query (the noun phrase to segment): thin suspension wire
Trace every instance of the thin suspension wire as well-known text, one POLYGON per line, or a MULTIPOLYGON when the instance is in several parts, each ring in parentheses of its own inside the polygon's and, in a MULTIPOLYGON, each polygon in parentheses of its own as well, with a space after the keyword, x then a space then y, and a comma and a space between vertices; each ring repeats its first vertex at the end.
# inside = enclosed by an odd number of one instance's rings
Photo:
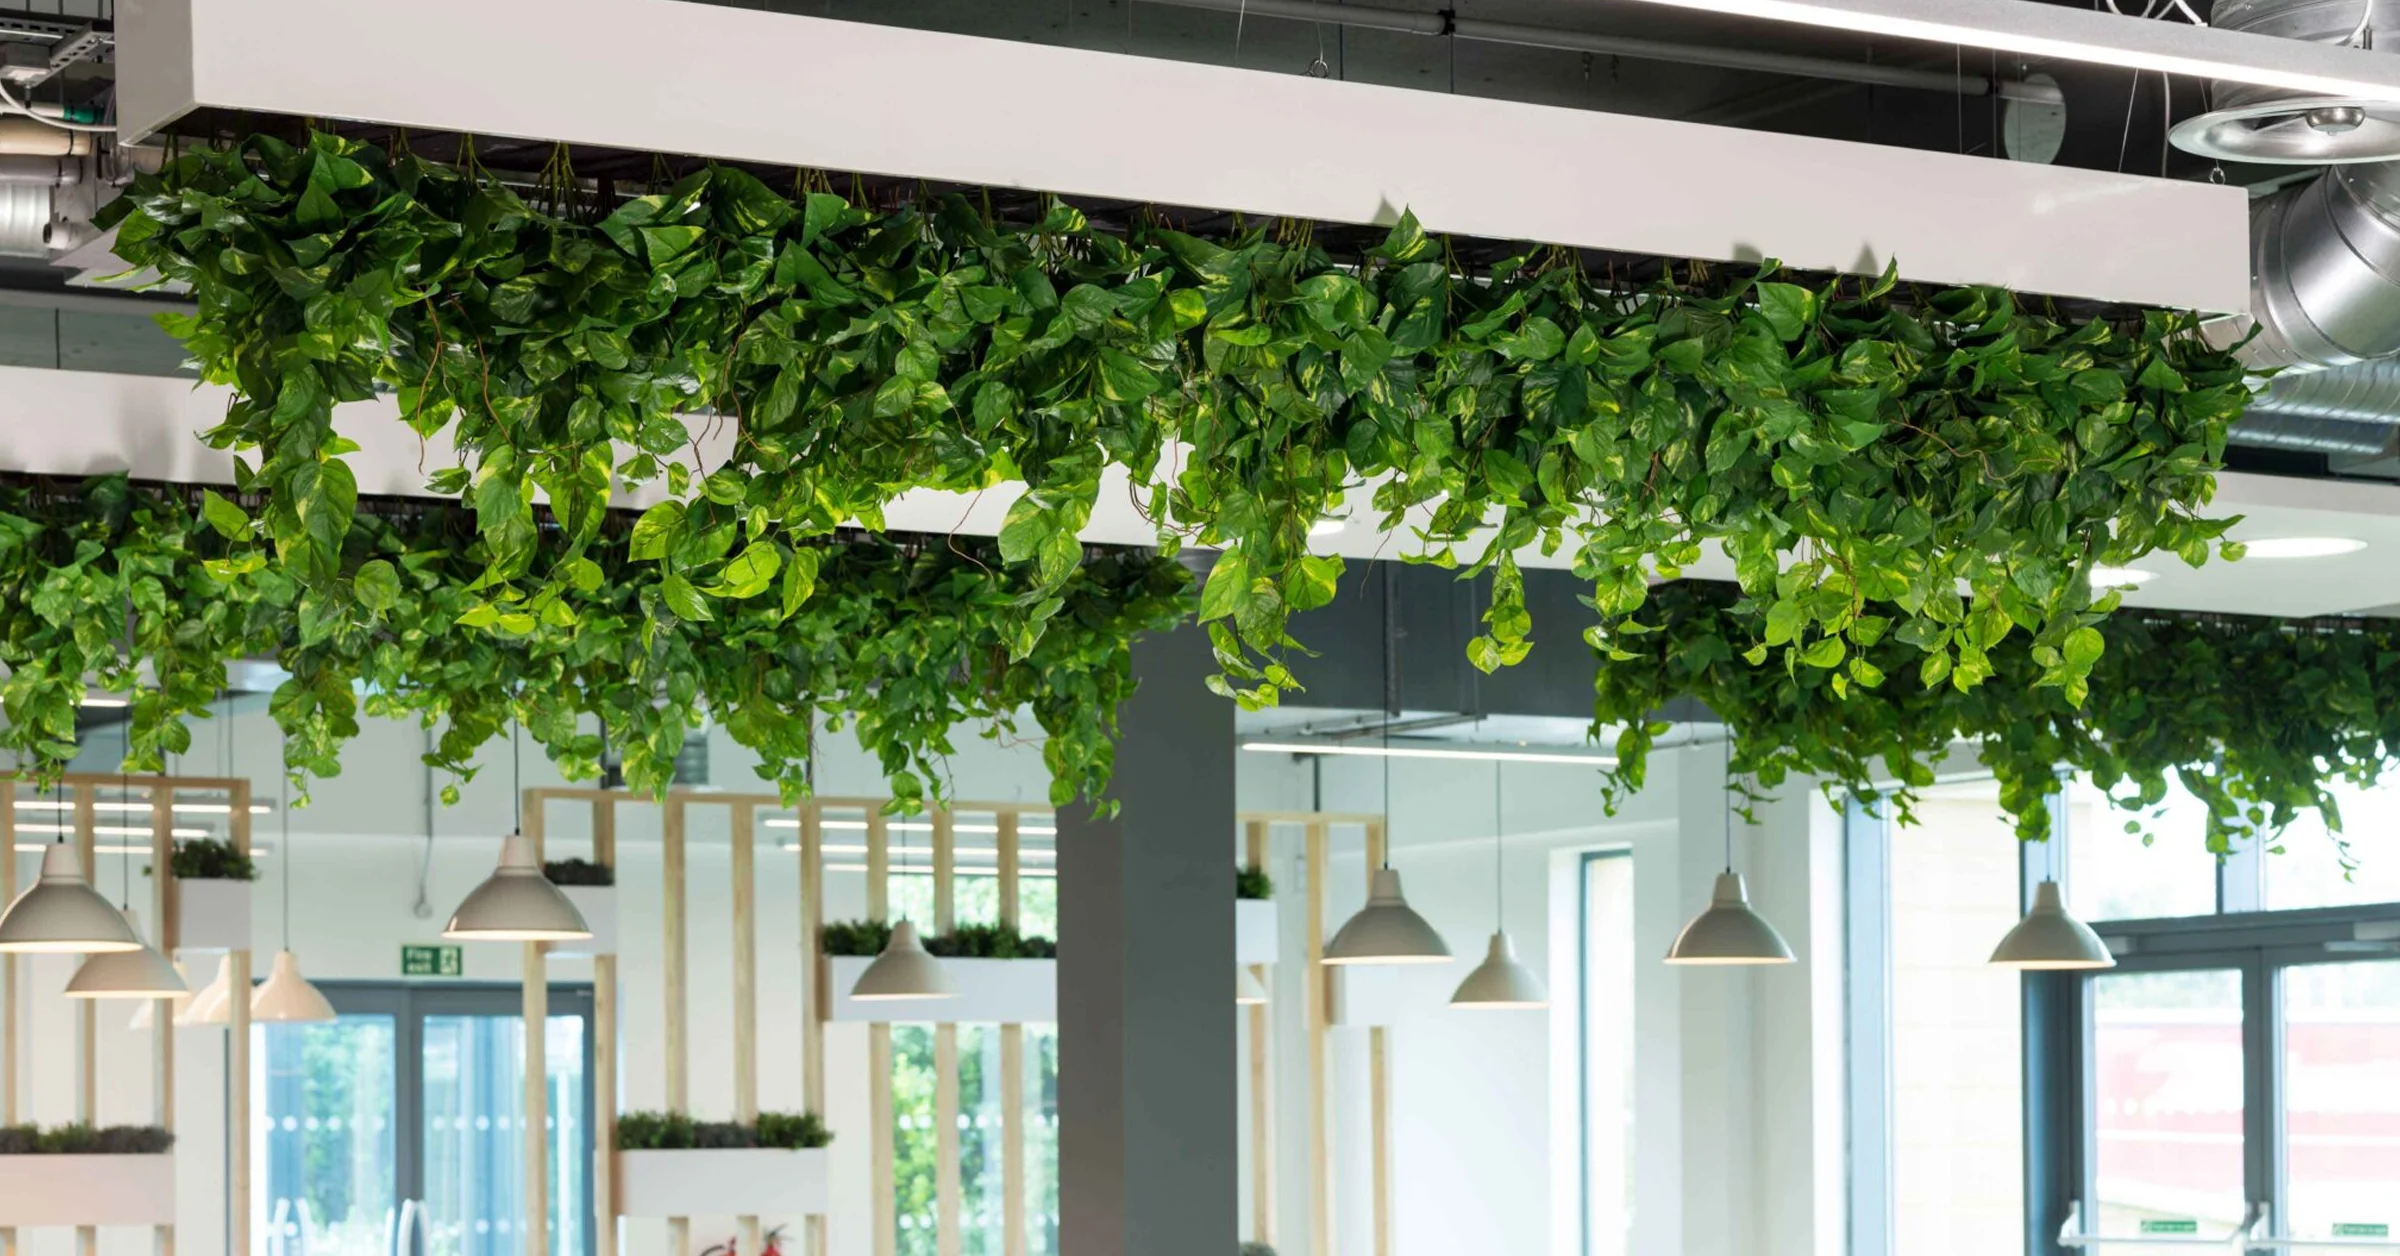
POLYGON ((1504 926, 1505 855, 1503 835, 1505 830, 1504 819, 1504 796, 1502 786, 1503 762, 1493 760, 1495 813, 1494 833, 1495 851, 1495 913, 1496 929, 1504 926))
POLYGON ((512 763, 512 791, 514 814, 514 831, 521 836, 522 830, 522 808, 521 721, 512 715, 511 741, 512 763))
POLYGON ((280 774, 279 820, 280 824, 282 899, 281 950, 290 951, 290 908, 293 867, 291 830, 289 821, 290 811, 290 771, 287 759, 280 774))
POLYGON ((1721 741, 1724 764, 1724 788, 1727 795, 1724 804, 1724 837, 1725 869, 1730 872, 1732 868, 1733 838, 1733 804, 1731 796, 1732 777, 1730 769, 1730 729, 1721 741))

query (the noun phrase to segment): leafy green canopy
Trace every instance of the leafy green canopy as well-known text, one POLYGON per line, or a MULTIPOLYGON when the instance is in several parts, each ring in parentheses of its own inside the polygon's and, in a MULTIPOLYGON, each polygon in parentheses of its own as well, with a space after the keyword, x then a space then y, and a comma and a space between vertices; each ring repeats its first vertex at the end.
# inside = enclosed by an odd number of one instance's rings
MULTIPOLYGON (((1902 815, 1954 742, 1978 743, 2022 838, 2043 838, 2050 822, 2045 802, 2063 769, 2086 773, 2126 811, 2156 808, 2174 780, 2208 807, 2210 848, 2221 852, 2245 833, 2271 837, 2310 809, 2341 830, 2331 783, 2373 784, 2389 766, 2385 748, 2400 745, 2400 626, 2381 620, 2303 621, 2121 610, 2103 621, 2107 647, 2090 676, 2090 696, 2080 707, 2037 683, 2045 667, 2023 643, 1992 650, 1993 682, 1968 691, 1900 686, 1839 698, 1827 670, 1752 667, 1738 657, 1751 633, 1752 611, 1737 588, 1721 583, 1689 581, 1659 587, 1634 621, 1610 625, 1628 648, 1602 660, 1596 682, 1596 720, 1621 726, 1617 764, 1602 774, 1611 805, 1642 785, 1648 750, 1670 727, 1649 717, 1676 697, 1698 698, 1732 730, 1730 770, 1770 789, 1795 772, 1821 778, 1829 788, 1892 798, 1902 815)), ((1871 665, 1897 667, 1906 649, 1887 639, 1863 655, 1871 665)))
MULTIPOLYGON (((604 732, 634 790, 664 790, 687 732, 712 719, 761 756, 760 774, 793 797, 804 791, 813 728, 854 724, 905 809, 940 786, 954 726, 980 723, 990 737, 1014 736, 1022 708, 1040 725, 1055 803, 1098 796, 1111 774, 1115 710, 1130 688, 1131 641, 1188 614, 1191 577, 1178 562, 1146 553, 1080 554, 1061 582, 1039 582, 1002 562, 990 542, 809 541, 787 546, 753 535, 750 549, 787 573, 777 597, 721 598, 706 619, 677 612, 665 564, 632 558, 643 536, 618 518, 574 549, 545 543, 526 572, 542 594, 502 604, 487 596, 488 539, 455 507, 392 507, 346 519, 327 585, 311 583, 297 558, 278 562, 242 505, 213 493, 103 479, 0 481, 1 744, 40 773, 54 772, 75 750, 75 709, 89 682, 130 696, 129 766, 148 771, 191 746, 190 719, 204 718, 232 659, 269 654, 292 674, 271 699, 294 770, 329 777, 361 714, 417 717, 442 731, 428 762, 468 776, 475 749, 519 721, 573 779, 596 774, 604 732), (1011 635, 1031 604, 1044 606, 1044 629, 1028 644, 1011 635)), ((694 536, 743 532, 733 507, 702 500, 691 507, 694 536)))
POLYGON ((1633 290, 1586 274, 1571 253, 1543 249, 1469 275, 1409 216, 1365 256, 1336 258, 1291 229, 1207 241, 1148 221, 1111 236, 1056 202, 1037 223, 1002 222, 955 194, 882 208, 855 203, 811 175, 787 197, 740 170, 712 167, 621 205, 589 205, 564 177, 539 205, 468 160, 462 170, 319 133, 298 148, 269 137, 182 155, 111 208, 120 255, 191 286, 198 313, 174 322, 210 378, 239 390, 212 443, 258 455, 244 486, 266 495, 265 537, 326 613, 359 596, 343 562, 354 494, 332 408, 389 387, 418 433, 447 433, 466 462, 431 479, 473 507, 481 567, 453 611, 508 635, 529 632, 572 586, 581 552, 600 542, 614 478, 665 481, 670 497, 636 528, 630 556, 676 621, 737 617, 795 577, 777 554, 853 519, 873 530, 900 493, 1023 482, 998 542, 1041 586, 1005 629, 1012 657, 1033 650, 1071 579, 1105 464, 1121 464, 1163 538, 1223 548, 1202 600, 1224 673, 1214 684, 1256 706, 1290 688, 1288 616, 1329 601, 1344 563, 1307 552, 1308 529, 1366 483, 1385 530, 1417 532, 1416 558, 1450 564, 1464 544, 1497 569, 1496 593, 1469 657, 1486 670, 1520 659, 1531 643, 1515 552, 1567 548, 1607 624, 1640 608, 1652 577, 1673 578, 1713 544, 1730 553, 1757 614, 1741 653, 1825 672, 1837 696, 1907 664, 1920 685, 1978 686, 2003 640, 2024 638, 2037 683, 2079 701, 2102 644, 2085 572, 2163 548, 2199 563, 2226 523, 2198 518, 2245 391, 2242 368, 2175 313, 2070 323, 1986 287, 1896 298, 1891 280, 1819 288, 1699 270, 1633 290), (673 461, 700 422, 737 424, 731 460, 703 475, 673 461), (530 503, 546 492, 560 532, 545 538, 530 503))

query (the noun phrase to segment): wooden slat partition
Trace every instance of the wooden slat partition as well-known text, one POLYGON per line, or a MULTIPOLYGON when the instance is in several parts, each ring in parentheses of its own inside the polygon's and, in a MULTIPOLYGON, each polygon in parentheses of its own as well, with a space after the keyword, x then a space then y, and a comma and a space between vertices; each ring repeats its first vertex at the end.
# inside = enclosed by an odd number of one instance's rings
POLYGON ((1330 1023, 1331 971, 1322 963, 1326 940, 1326 870, 1329 865, 1329 822, 1319 819, 1304 820, 1307 888, 1306 921, 1306 974, 1307 1054, 1309 1085, 1309 1210, 1311 1253, 1328 1256, 1335 1251, 1331 1175, 1333 1132, 1330 1117, 1330 1067, 1327 1038, 1330 1023))
MULTIPOLYGON (((617 1118, 618 1022, 617 955, 603 952, 593 957, 593 1111, 591 1124, 594 1149, 593 1168, 593 1217, 596 1256, 617 1256, 619 1240, 616 1200, 617 1183, 615 1155, 617 1118)), ((614 872, 618 867, 614 799, 595 799, 590 802, 593 861, 614 872)), ((537 795, 527 800, 528 809, 539 809, 547 799, 537 795)))
MULTIPOLYGON (((732 953, 734 974, 732 1020, 735 1119, 744 1123, 755 1123, 759 1111, 757 1057, 754 807, 737 801, 730 808, 730 834, 732 953)), ((737 1256, 757 1256, 762 1251, 760 1218, 755 1214, 737 1217, 739 1245, 737 1256)))
MULTIPOLYGON (((1252 1205, 1252 1241, 1272 1248, 1276 1229, 1276 1169, 1272 1055, 1272 1002, 1246 1008, 1252 1205)), ((1252 868, 1265 869, 1269 864, 1271 825, 1263 819, 1245 821, 1245 862, 1252 868)), ((1252 965, 1251 974, 1263 989, 1270 989, 1270 971, 1263 965, 1252 965)))
MULTIPOLYGON (((961 1180, 959 1123, 960 1107, 958 1026, 944 1021, 934 1027, 936 1256, 962 1256, 960 1227, 963 1184, 961 1180)), ((951 811, 937 808, 932 819, 933 932, 940 934, 955 928, 955 827, 951 811)))
MULTIPOLYGON (((891 1078, 893 1062, 891 1025, 879 1022, 868 1026, 868 1081, 871 1163, 870 1251, 875 1256, 896 1256, 896 1187, 894 1169, 894 1103, 891 1078)), ((889 916, 889 825, 879 808, 872 808, 868 816, 866 901, 869 921, 884 921, 889 916)))
MULTIPOLYGON (((821 811, 811 805, 801 810, 799 844, 801 1005, 804 1010, 802 1031, 804 1103, 809 1111, 824 1114, 827 1101, 824 1061, 825 1039, 825 1000, 822 931, 825 921, 821 811)), ((805 1220, 804 1256, 829 1256, 827 1218, 814 1214, 805 1220)))
MULTIPOLYGON (((97 1025, 98 999, 74 999, 77 1085, 76 1119, 87 1125, 98 1126, 98 1038, 97 1025)), ((96 784, 80 783, 73 786, 73 827, 78 861, 85 876, 97 888, 96 784)), ((76 1249, 81 1256, 96 1256, 98 1243, 97 1227, 83 1226, 75 1228, 76 1249)))
MULTIPOLYGON (((524 1055, 522 1070, 523 1213, 520 1229, 525 1256, 548 1256, 547 1099, 547 986, 545 946, 536 940, 521 944, 521 1037, 524 1055)), ((521 832, 530 844, 537 866, 546 856, 545 808, 539 804, 525 810, 520 796, 521 832)))
MULTIPOLYGON (((687 1022, 685 803, 681 798, 670 796, 665 806, 662 824, 665 1016, 665 1057, 667 1110, 674 1113, 688 1113, 687 1022)), ((689 1217, 671 1217, 667 1220, 669 1253, 678 1256, 691 1252, 689 1217)))
MULTIPOLYGON (((1377 1025, 1369 1027, 1369 1126, 1371 1178, 1370 1219, 1373 1256, 1391 1256, 1394 1237, 1391 1230, 1392 1194, 1389 1039, 1387 1026, 1377 1025)), ((1365 870, 1370 892, 1375 871, 1386 863, 1388 853, 1386 827, 1378 818, 1366 824, 1365 870)))
MULTIPOLYGON (((1028 1256, 1026 1156, 1024 1114, 1025 1095, 1024 1026, 1011 1023, 999 1026, 999 1067, 1001 1075, 1002 1211, 1004 1230, 1002 1256, 1028 1256)), ((997 908, 1000 924, 1014 928, 1021 924, 1020 873, 1021 846, 1019 814, 1005 810, 996 815, 997 908)))
MULTIPOLYGON (((151 913, 160 953, 171 958, 175 954, 180 924, 172 870, 173 789, 153 784, 147 788, 151 805, 151 913)), ((175 1066, 172 1000, 161 999, 152 1004, 153 1042, 153 1123, 170 1133, 174 1129, 175 1095, 175 1066)), ((174 1224, 155 1226, 153 1242, 155 1256, 174 1256, 177 1238, 174 1224)), ((13 797, 13 788, 0 792, 13 797)), ((5 843, 13 853, 13 840, 5 843)))
MULTIPOLYGON (((248 1256, 252 1249, 250 1136, 251 1130, 250 1026, 251 953, 247 948, 229 953, 229 1000, 230 1022, 227 1057, 228 1087, 228 1146, 234 1150, 228 1168, 228 1251, 231 1256, 248 1256)), ((229 831, 236 853, 246 856, 252 852, 251 782, 245 777, 225 782, 230 804, 229 831)))

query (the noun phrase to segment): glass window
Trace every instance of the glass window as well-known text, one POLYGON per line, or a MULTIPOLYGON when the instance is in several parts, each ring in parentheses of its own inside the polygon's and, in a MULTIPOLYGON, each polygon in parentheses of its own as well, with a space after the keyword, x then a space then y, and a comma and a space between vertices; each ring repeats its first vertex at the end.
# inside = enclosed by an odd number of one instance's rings
POLYGON ((1582 971, 1582 1036, 1585 1196, 1583 1250, 1586 1256, 1621 1256, 1628 1251, 1634 1207, 1631 1136, 1634 1128, 1633 1020, 1628 1011, 1634 1006, 1633 861, 1624 851, 1591 854, 1584 859, 1581 892, 1582 971))
MULTIPOLYGON (((2261 859, 2264 870, 2264 906, 2270 911, 2400 901, 2400 857, 2352 857, 2355 867, 2345 867, 2345 852, 2319 815, 2308 811, 2286 831, 2261 859)), ((2340 783, 2329 791, 2336 799, 2346 835, 2391 833, 2400 823, 2400 790, 2390 786, 2367 790, 2340 783)))
POLYGON ((1926 791, 1916 810, 1917 825, 1889 825, 1890 1080, 1893 1250, 1901 1256, 2021 1256, 2025 1250, 2023 1188, 2022 1006, 2019 977, 1988 965, 1991 948, 2020 917, 2020 846, 1991 781, 1945 785, 1926 791))
POLYGON ((264 1063, 258 1125, 267 1224, 260 1231, 268 1251, 294 1256, 387 1256, 395 1201, 395 1020, 390 1015, 351 1015, 330 1023, 261 1025, 253 1035, 264 1063))
POLYGON ((2181 1234, 2224 1235, 2241 1223, 2245 1210, 2244 1045, 2241 974, 2232 968, 2102 975, 2094 976, 2093 1091, 2095 1215, 2087 1219, 2088 1231, 2104 1235, 2181 1234))
POLYGON ((2292 1237, 2367 1239, 2400 1235, 2400 1147, 2400 962, 2386 960, 2293 967, 2283 977, 2286 1172, 2284 1233, 2292 1237))
POLYGON ((2066 893, 2070 911, 2087 921, 2129 920, 2212 914, 2218 909, 2218 858, 2206 848, 2206 808, 2173 782, 2160 806, 2136 812, 2116 808, 2084 778, 2077 778, 2068 792, 2066 893))
MULTIPOLYGON (((525 1245, 515 1232, 523 1216, 523 1033, 521 1017, 499 1015, 425 1015, 421 1022, 422 1060, 424 1253, 428 1256, 517 1256, 525 1245)), ((576 1119, 585 1096, 583 1018, 555 1015, 547 1020, 549 1231, 554 1251, 587 1251, 584 1229, 591 1210, 583 1178, 584 1152, 576 1119)))

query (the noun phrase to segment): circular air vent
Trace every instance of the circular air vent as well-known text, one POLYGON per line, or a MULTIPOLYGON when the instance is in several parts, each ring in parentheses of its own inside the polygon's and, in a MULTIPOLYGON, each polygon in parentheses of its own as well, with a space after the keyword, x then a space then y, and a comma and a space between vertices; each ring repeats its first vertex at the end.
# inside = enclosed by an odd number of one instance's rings
POLYGON ((2400 103, 2328 97, 2288 97, 2251 102, 2215 110, 2175 125, 2169 137, 2178 148, 2215 160, 2275 164, 2320 165, 2400 160, 2400 103))

